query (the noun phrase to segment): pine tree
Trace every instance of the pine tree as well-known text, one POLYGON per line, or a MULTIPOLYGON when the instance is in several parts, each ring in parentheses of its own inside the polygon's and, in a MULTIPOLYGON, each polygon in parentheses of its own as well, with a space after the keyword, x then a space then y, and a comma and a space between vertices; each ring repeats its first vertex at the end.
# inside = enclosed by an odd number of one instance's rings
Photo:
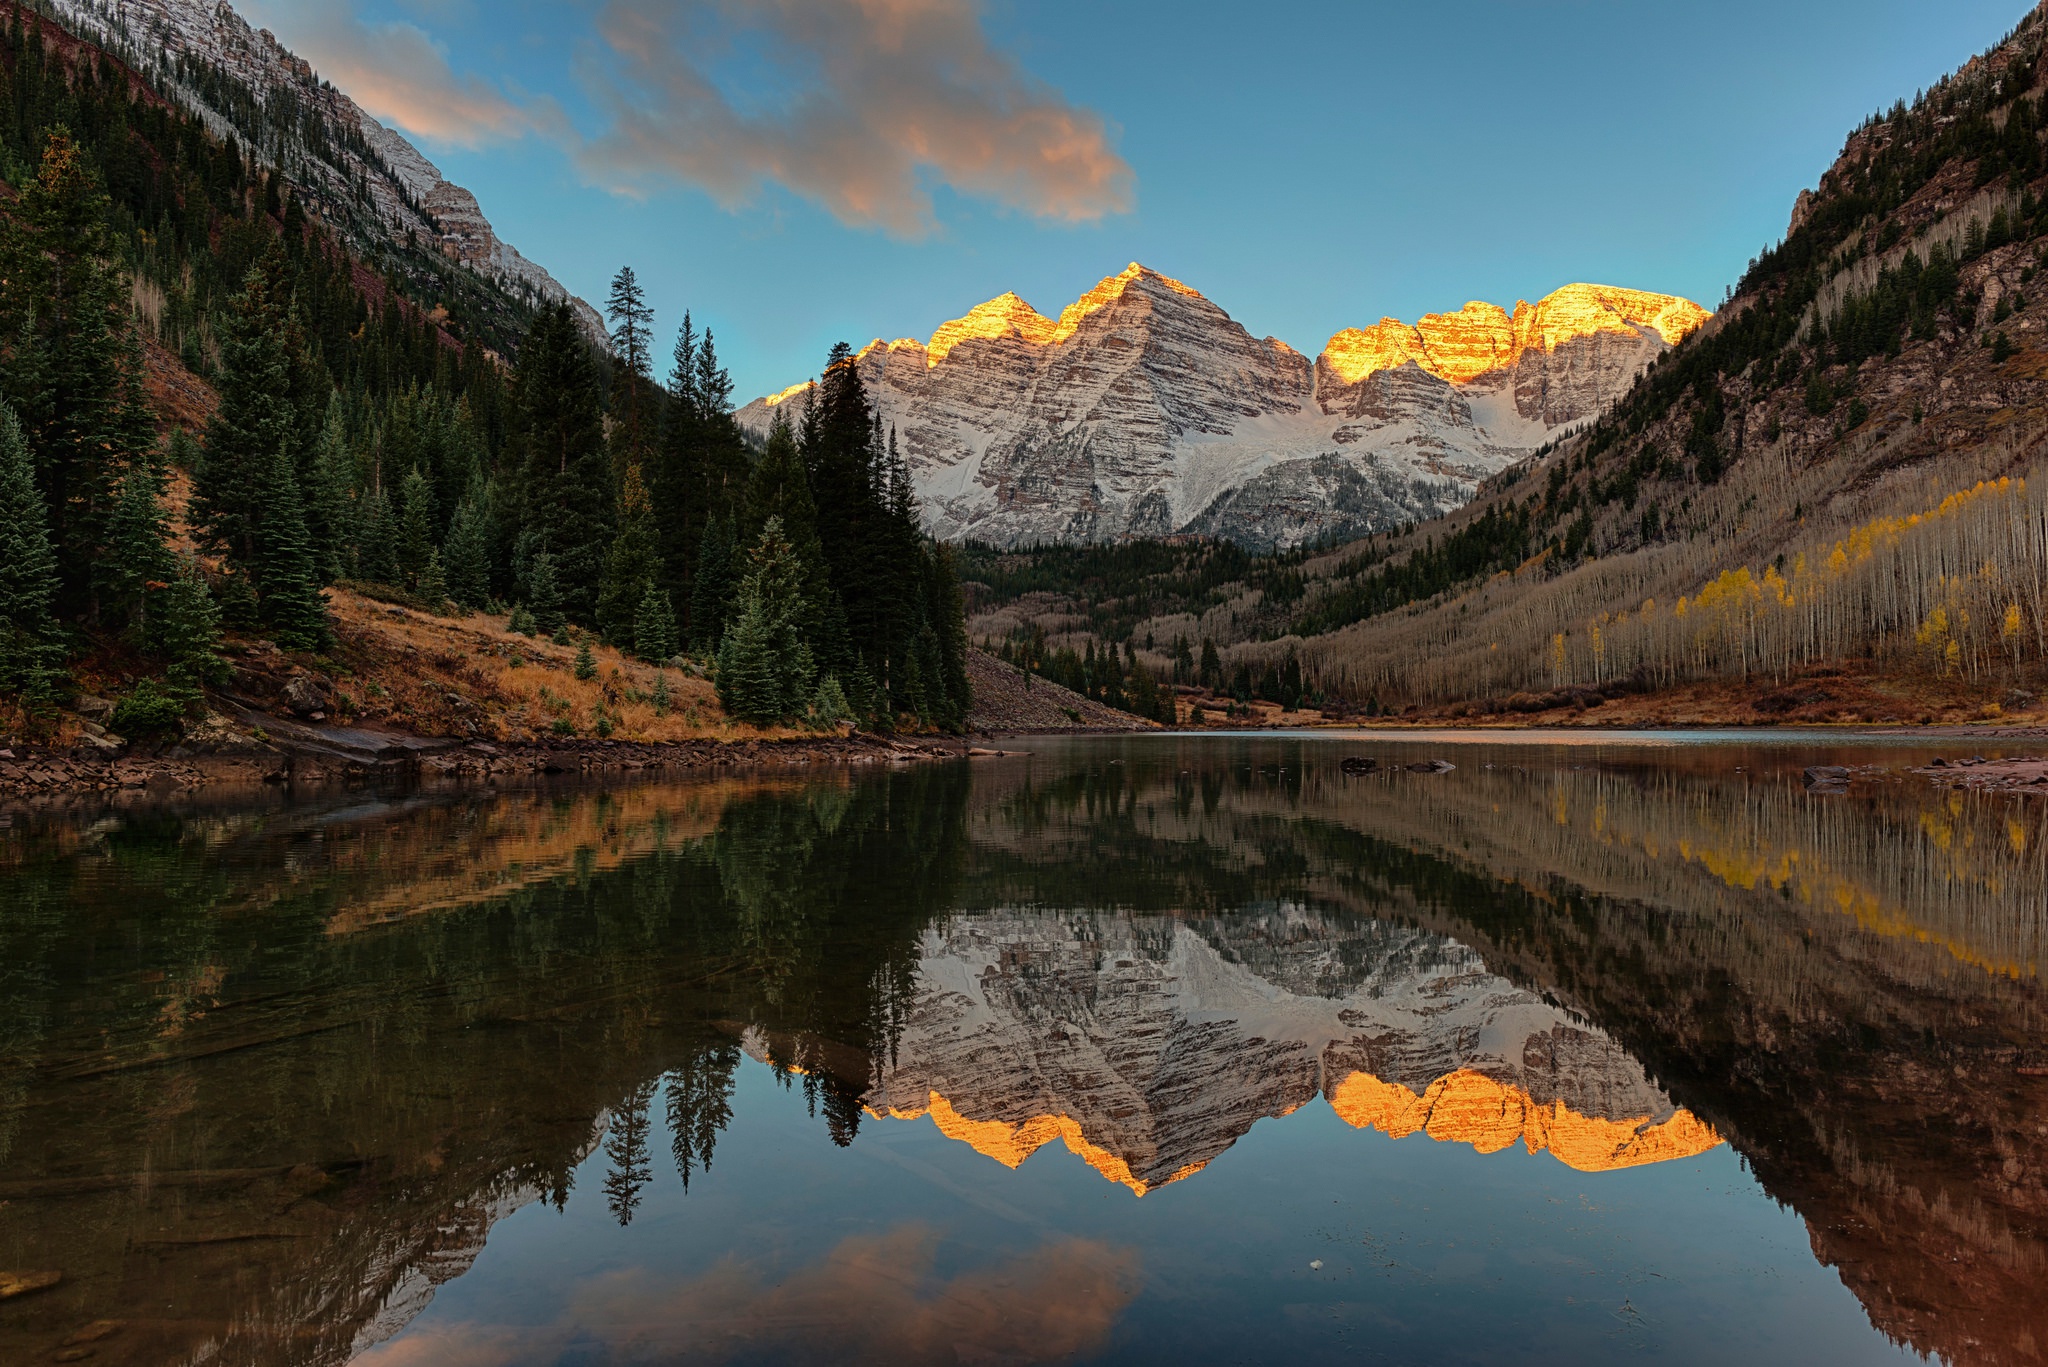
MULTIPOLYGON (((260 598, 262 591, 258 544, 273 495, 279 494, 279 459, 299 522, 296 537, 307 540, 306 579, 315 575, 296 469, 297 416, 291 405, 292 369, 286 348, 287 301, 280 296, 279 262, 274 254, 248 271, 221 334, 220 404, 208 426, 202 460, 195 481, 192 518, 205 546, 223 553, 232 568, 250 575, 260 598)), ((289 541, 295 534, 285 529, 272 541, 289 541)))
POLYGON ((67 128, 50 132, 40 166, 11 211, 0 219, 0 356, 0 392, 13 406, 34 464, 59 576, 58 607, 90 614, 94 564, 104 551, 106 526, 125 470, 154 447, 153 426, 141 385, 141 359, 130 325, 127 277, 106 227, 112 209, 99 174, 67 128))
POLYGON ((314 553, 316 574, 325 583, 345 576, 351 517, 351 497, 354 481, 354 459, 348 444, 339 395, 330 398, 326 420, 314 450, 310 475, 305 482, 306 519, 314 553))
POLYGON ((596 610, 596 623, 606 641, 623 645, 634 638, 637 611, 659 578, 660 567, 648 496, 637 463, 626 468, 619 501, 619 532, 607 555, 596 610))
POLYGON ((490 602, 491 548, 487 518, 488 490, 480 484, 473 483, 469 492, 457 506, 441 556, 449 594, 459 605, 474 611, 484 610, 490 602))
POLYGON ((534 558, 528 577, 528 606, 538 630, 551 636, 560 632, 567 621, 562 605, 563 597, 554 562, 551 556, 544 552, 534 558))
POLYGON ((397 554, 400 585, 416 589, 434 551, 434 511, 432 489, 418 466, 413 466, 401 484, 399 527, 397 554))
POLYGON ((147 638, 150 597, 166 585, 174 572, 173 556, 167 545, 168 521, 164 506, 165 480, 163 470, 154 459, 144 458, 133 465, 126 474, 106 526, 106 547, 94 569, 103 613, 119 621, 131 639, 140 642, 147 638))
MULTIPOLYGON (((595 362, 566 304, 542 310, 526 339, 518 368, 515 449, 520 471, 521 531, 546 551, 557 577, 557 609, 578 622, 594 621, 597 590, 614 533, 610 462, 603 430, 599 383, 595 362)), ((539 594, 529 587, 529 601, 545 627, 549 624, 539 594)))
POLYGON ((673 701, 673 696, 665 673, 657 673, 655 684, 650 697, 650 701, 658 717, 666 716, 671 709, 673 701))
POLYGON ((736 717, 763 726, 804 711, 810 700, 814 663, 797 625, 805 615, 802 567, 793 545, 785 538, 779 519, 769 518, 750 557, 750 569, 740 591, 736 615, 719 653, 717 682, 722 704, 736 717))
POLYGON ((696 648, 708 654, 716 652, 723 635, 729 609, 737 590, 735 553, 730 521, 723 517, 713 517, 703 538, 699 563, 694 577, 690 607, 690 627, 696 648))
POLYGON ((52 703, 62 682, 64 648, 53 617, 59 587, 57 561, 51 540, 47 515, 22 430, 12 408, 0 402, 0 697, 17 699, 33 709, 52 703))
POLYGON ((656 662, 666 661, 681 651, 677 625, 669 594, 650 583, 635 616, 633 634, 634 652, 642 658, 656 662))
POLYGON ((415 590, 419 597, 437 608, 449 598, 449 588, 439 551, 429 551, 427 563, 421 573, 415 590))
POLYGON ((227 672, 217 653, 220 639, 221 610, 214 602, 198 566, 190 557, 181 557, 150 621, 151 650, 166 663, 166 679, 174 695, 188 706, 197 699, 199 688, 206 683, 219 681, 227 672))
POLYGON ((285 452, 281 450, 273 457, 265 480, 256 488, 264 512, 254 531, 250 573, 258 597, 261 619, 278 645, 288 650, 313 651, 324 649, 329 640, 324 599, 317 580, 311 543, 307 534, 295 473, 285 452))
POLYGON ((598 671, 588 638, 584 638, 580 645, 574 663, 573 673, 577 680, 587 682, 595 678, 598 671))
POLYGON ((399 527, 383 485, 377 484, 359 502, 354 573, 361 579, 373 583, 395 585, 401 577, 398 564, 399 527))

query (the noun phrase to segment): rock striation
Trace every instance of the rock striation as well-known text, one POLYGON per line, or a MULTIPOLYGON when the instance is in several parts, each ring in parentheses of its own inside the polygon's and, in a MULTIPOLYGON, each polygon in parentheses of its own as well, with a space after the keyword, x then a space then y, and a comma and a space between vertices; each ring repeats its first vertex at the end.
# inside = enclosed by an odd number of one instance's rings
POLYGON ((902 1119, 929 1117, 943 1133, 1012 1168, 1055 1140, 1137 1195, 1199 1172, 1262 1118, 1284 1116, 1322 1095, 1346 1123, 1399 1137, 1419 1133, 1493 1152, 1518 1142, 1584 1171, 1603 1171, 1698 1154, 1721 1142, 1711 1128, 1672 1104, 1617 1042, 1490 972, 1475 952, 1443 936, 1375 921, 1339 926, 1296 906, 1205 923, 1031 910, 963 917, 925 936, 914 1003, 891 1060, 866 1098, 872 1113, 902 1119))
MULTIPOLYGON (((1703 324, 1708 312, 1682 298, 1593 285, 1573 285, 1511 312, 1480 302, 1409 325, 1392 319, 1336 335, 1315 361, 1275 338, 1256 339, 1196 289, 1134 263, 1050 319, 1009 292, 940 327, 929 340, 874 341, 855 360, 882 420, 898 430, 933 534, 1009 546, 1193 533, 1225 537, 1262 549, 1385 529, 1459 507, 1484 479, 1603 410, 1651 360, 1703 324)), ((806 391, 802 384, 746 405, 739 420, 757 436, 806 391)))
POLYGON ((608 333, 598 312, 496 234, 472 192, 453 184, 403 136, 381 124, 282 45, 270 31, 255 29, 225 0, 49 0, 58 20, 118 53, 166 94, 201 117, 216 134, 234 137, 304 190, 313 211, 361 239, 388 245, 422 243, 522 301, 569 303, 593 341, 603 342, 608 333))

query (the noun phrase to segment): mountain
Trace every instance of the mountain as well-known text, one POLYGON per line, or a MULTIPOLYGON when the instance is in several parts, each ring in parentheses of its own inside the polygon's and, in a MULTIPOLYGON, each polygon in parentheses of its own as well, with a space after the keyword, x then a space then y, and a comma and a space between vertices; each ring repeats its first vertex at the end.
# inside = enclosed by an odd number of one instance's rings
MULTIPOLYGON (((1793 207, 1782 239, 1757 256, 1718 315, 1661 358, 1596 420, 1543 456, 1494 477, 1471 503, 1445 519, 1300 564, 1286 595, 1237 593, 1230 610, 1136 623, 1138 637, 1214 634, 1228 669, 1258 674, 1291 654, 1318 690, 1355 700, 1530 716, 1628 693, 1728 689, 1731 705, 1665 713, 1695 721, 1984 719, 2034 702, 2048 685, 2048 477, 2048 285, 2048 12, 2031 10, 2008 37, 1916 98, 1866 120, 1793 207)), ((1392 344, 1358 342, 1375 358, 1392 344)))
POLYGON ((1198 1172, 1263 1118, 1285 1116, 1322 1094, 1347 1123, 1400 1137, 1419 1132, 1493 1152, 1519 1142, 1582 1171, 1605 1171, 1696 1154, 1721 1142, 1712 1129, 1672 1104, 1621 1046, 1553 1004, 1492 974, 1477 954, 1446 937, 1375 921, 1342 926, 1299 908, 1194 927, 1176 918, 1094 917, 1064 912, 1020 911, 961 918, 923 937, 914 999, 889 1063, 866 1100, 872 1113, 907 1120, 929 1115, 944 1133, 1013 1168, 1054 1139, 1138 1196, 1198 1172))
MULTIPOLYGON (((929 341, 873 342, 856 358, 864 384, 884 423, 897 428, 933 534, 1009 546, 1195 533, 1264 548, 1385 529, 1460 507, 1481 482, 1602 411, 1648 363, 1701 325, 1710 315, 1685 299, 1579 284, 1511 312, 1481 302, 1409 326, 1392 319, 1338 334, 1315 361, 1276 339, 1257 339, 1193 288, 1134 263, 1049 319, 1012 292, 939 327, 929 341)), ((805 386, 749 403, 739 420, 758 436, 805 386)))
POLYGON ((168 98, 199 115, 216 135, 237 137, 267 166, 279 169, 306 195, 307 208, 361 246, 426 247, 528 306, 568 301, 594 342, 608 335, 599 313, 497 235, 472 193, 452 183, 402 135, 380 124, 265 30, 254 29, 224 0, 48 0, 50 9, 68 27, 118 55, 168 98))

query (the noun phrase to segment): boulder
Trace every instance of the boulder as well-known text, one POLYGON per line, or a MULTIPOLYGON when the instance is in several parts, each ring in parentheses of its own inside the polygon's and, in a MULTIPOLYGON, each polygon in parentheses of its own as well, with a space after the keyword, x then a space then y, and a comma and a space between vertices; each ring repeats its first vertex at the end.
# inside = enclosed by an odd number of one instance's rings
POLYGON ((295 715, 308 718, 325 710, 325 701, 318 687, 311 678, 300 674, 289 680, 282 691, 282 699, 286 707, 295 715))

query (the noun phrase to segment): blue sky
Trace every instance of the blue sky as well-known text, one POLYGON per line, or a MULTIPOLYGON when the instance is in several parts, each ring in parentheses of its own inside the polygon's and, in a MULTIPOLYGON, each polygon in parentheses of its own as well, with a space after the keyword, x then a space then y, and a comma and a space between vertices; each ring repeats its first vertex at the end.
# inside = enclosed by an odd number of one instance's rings
POLYGON ((1314 354, 1337 329, 1489 300, 1507 306, 1577 280, 1680 293, 1713 307, 1753 254, 1780 236, 1797 190, 1814 182, 1857 121, 1930 83, 2000 38, 2024 12, 2023 0, 1714 0, 1445 0, 1439 3, 1083 3, 1073 0, 245 0, 244 11, 414 140, 479 199, 502 235, 593 302, 622 263, 637 269, 668 332, 686 307, 714 330, 743 400, 813 374, 832 341, 918 335, 1009 288, 1051 314, 1133 259, 1193 284, 1250 329, 1314 354))

